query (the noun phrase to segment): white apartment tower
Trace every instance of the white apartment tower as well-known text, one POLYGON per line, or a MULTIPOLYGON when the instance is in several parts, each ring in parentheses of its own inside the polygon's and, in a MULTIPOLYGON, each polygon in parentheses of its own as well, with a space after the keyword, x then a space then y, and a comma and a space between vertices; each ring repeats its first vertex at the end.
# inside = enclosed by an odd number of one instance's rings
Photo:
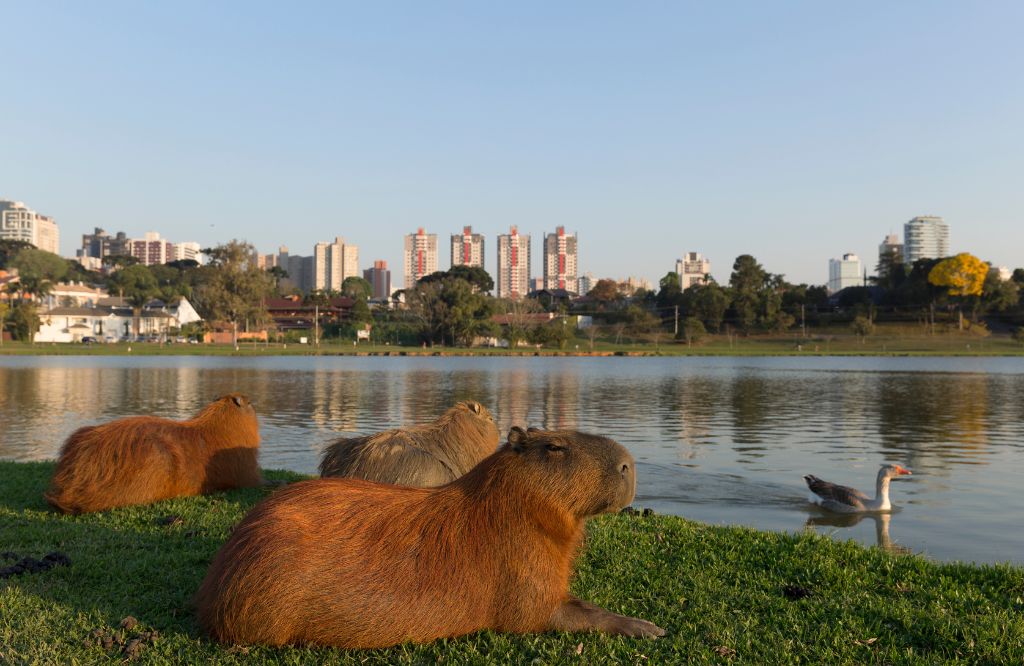
POLYGON ((21 202, 6 200, 0 200, 0 239, 16 241, 22 241, 30 243, 39 249, 59 255, 59 229, 53 218, 38 214, 21 202))
POLYGON ((409 234, 405 235, 404 252, 404 289, 414 288, 418 280, 437 271, 438 267, 437 244, 437 234, 425 234, 424 228, 420 227, 415 234, 409 234))
POLYGON ((707 275, 711 273, 711 263, 699 253, 695 252, 686 252, 684 257, 676 261, 676 271, 679 277, 680 286, 681 290, 685 290, 693 284, 703 284, 707 275))
POLYGON ((459 265, 484 267, 484 236, 480 234, 472 234, 472 226, 465 226, 461 234, 452 234, 451 239, 451 268, 459 265))
POLYGON ((530 261, 530 235, 520 235, 516 226, 512 225, 509 234, 498 235, 497 274, 497 297, 502 298, 518 299, 526 295, 529 291, 530 261))
POLYGON ((577 236, 573 234, 566 234, 563 226, 558 226, 554 234, 544 234, 544 276, 543 280, 544 288, 549 290, 558 289, 572 290, 577 287, 578 249, 577 236))
POLYGON ((905 263, 912 264, 919 259, 930 258, 941 258, 949 256, 949 226, 940 216, 918 216, 904 224, 904 240, 903 257, 905 263))
POLYGON ((829 293, 835 293, 849 287, 864 286, 861 263, 856 254, 848 253, 843 255, 841 259, 829 259, 829 274, 828 289, 829 293))
POLYGON ((358 247, 351 244, 346 244, 342 237, 336 237, 334 243, 318 242, 314 247, 313 264, 314 268, 313 283, 313 289, 340 291, 342 284, 347 277, 358 277, 358 247))

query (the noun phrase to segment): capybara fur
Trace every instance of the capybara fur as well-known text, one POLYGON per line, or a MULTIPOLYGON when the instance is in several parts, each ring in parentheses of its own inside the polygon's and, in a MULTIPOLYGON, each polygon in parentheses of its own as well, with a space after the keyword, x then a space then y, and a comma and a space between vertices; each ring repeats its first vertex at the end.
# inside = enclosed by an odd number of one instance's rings
POLYGON ((596 630, 630 636, 660 636, 665 632, 649 622, 612 613, 569 595, 569 583, 588 517, 628 506, 635 492, 634 460, 624 448, 607 438, 570 431, 524 431, 516 426, 509 432, 508 443, 456 481, 437 488, 411 488, 348 478, 323 478, 296 483, 273 494, 250 511, 216 555, 194 599, 201 628, 212 637, 224 643, 329 645, 350 648, 372 648, 458 636, 487 629, 515 633, 596 630))
POLYGON ((321 476, 344 476, 399 485, 422 487, 440 486, 459 478, 496 450, 500 436, 490 412, 480 402, 464 401, 449 409, 432 423, 408 428, 391 430, 366 436, 341 439, 326 447, 319 467, 321 476))
POLYGON ((74 514, 99 511, 115 507, 148 503, 173 497, 195 495, 233 488, 258 486, 263 482, 257 460, 260 438, 257 418, 253 406, 245 396, 231 393, 212 402, 191 420, 179 421, 149 416, 127 417, 99 425, 83 427, 74 432, 63 445, 50 488, 45 494, 46 501, 58 511, 74 514))

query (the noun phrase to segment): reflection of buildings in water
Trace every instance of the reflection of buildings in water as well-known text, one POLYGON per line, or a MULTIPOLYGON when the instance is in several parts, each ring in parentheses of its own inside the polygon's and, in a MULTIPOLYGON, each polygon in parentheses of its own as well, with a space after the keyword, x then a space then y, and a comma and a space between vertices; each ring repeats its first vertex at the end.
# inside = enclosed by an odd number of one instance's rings
POLYGON ((359 411, 359 398, 362 393, 363 383, 360 374, 329 370, 314 370, 311 374, 311 383, 309 413, 309 420, 321 429, 349 432, 357 431, 360 426, 359 411))
MULTIPOLYGON (((579 376, 574 372, 566 368, 561 372, 546 372, 542 378, 543 384, 541 391, 542 422, 541 427, 550 430, 579 429, 578 410, 580 406, 580 389, 579 376)), ((611 416, 620 416, 612 412, 611 416)))
POLYGON ((912 550, 893 541, 890 535, 890 524, 893 513, 885 513, 831 514, 824 513, 810 516, 806 519, 805 527, 811 528, 821 526, 829 526, 841 528, 850 528, 858 524, 863 520, 870 519, 875 523, 876 541, 877 546, 892 553, 909 554, 912 550))
POLYGON ((657 395, 663 441, 679 440, 680 445, 677 450, 677 456, 682 459, 693 459, 699 456, 701 447, 712 442, 712 426, 718 406, 722 399, 722 391, 721 382, 712 380, 707 377, 692 377, 686 378, 666 377, 659 384, 657 395))
POLYGON ((487 407, 491 410, 503 441, 510 428, 514 425, 525 427, 532 425, 529 421, 531 401, 531 375, 526 369, 515 369, 499 374, 496 381, 494 404, 487 407))

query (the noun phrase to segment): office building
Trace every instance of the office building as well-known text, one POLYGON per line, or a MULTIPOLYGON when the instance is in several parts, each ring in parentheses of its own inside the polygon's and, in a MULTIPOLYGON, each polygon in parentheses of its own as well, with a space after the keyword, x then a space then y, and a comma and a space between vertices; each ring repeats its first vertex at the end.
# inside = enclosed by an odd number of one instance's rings
POLYGON ((704 284, 711 271, 711 263, 699 253, 695 252, 686 252, 682 258, 676 261, 676 269, 679 279, 681 290, 685 290, 695 284, 704 284))
POLYGON ((124 231, 118 232, 113 236, 101 228, 94 228, 94 232, 90 234, 82 234, 82 248, 75 253, 80 259, 87 257, 101 259, 107 256, 124 256, 129 255, 129 240, 124 231))
POLYGON ((375 260, 371 268, 364 270, 363 274, 363 278, 369 282, 372 288, 371 298, 376 299, 389 299, 391 295, 391 273, 385 260, 375 260))
POLYGON ((517 226, 512 225, 508 234, 498 235, 496 288, 497 286, 497 297, 502 298, 518 299, 530 292, 529 284, 531 260, 530 245, 530 234, 518 234, 517 226))
POLYGON ((405 235, 403 264, 404 272, 404 289, 412 289, 418 280, 427 275, 438 271, 438 257, 437 234, 426 234, 424 228, 420 227, 415 234, 409 234, 405 235))
POLYGON ((342 237, 336 237, 334 243, 320 242, 315 245, 313 259, 314 268, 313 289, 340 291, 344 280, 348 277, 358 277, 358 247, 351 244, 346 244, 342 237))
POLYGON ((835 293, 849 287, 864 286, 864 278, 861 263, 856 254, 848 253, 843 255, 841 259, 829 259, 829 272, 828 289, 829 293, 835 293))
POLYGON ((297 290, 303 292, 309 292, 313 287, 314 257, 306 256, 290 255, 287 246, 282 245, 279 249, 277 264, 289 275, 280 281, 281 290, 297 290))
POLYGON ((159 232, 146 232, 143 239, 129 239, 128 244, 128 254, 136 258, 144 265, 155 265, 167 263, 174 260, 174 250, 173 245, 170 241, 161 238, 159 232))
POLYGON ((59 229, 53 218, 40 214, 29 208, 22 202, 6 200, 0 200, 0 239, 27 242, 39 249, 59 255, 59 229))
POLYGON ((484 267, 484 236, 480 234, 473 234, 471 226, 465 226, 461 234, 452 234, 451 239, 451 268, 459 265, 484 267))
POLYGON ((562 289, 571 291, 577 287, 578 247, 576 234, 566 234, 563 226, 559 226, 553 234, 544 233, 544 267, 543 282, 545 290, 562 289))
POLYGON ((905 263, 912 264, 920 259, 943 258, 949 256, 949 226, 941 217, 933 216, 918 216, 904 224, 904 244, 903 251, 905 263))

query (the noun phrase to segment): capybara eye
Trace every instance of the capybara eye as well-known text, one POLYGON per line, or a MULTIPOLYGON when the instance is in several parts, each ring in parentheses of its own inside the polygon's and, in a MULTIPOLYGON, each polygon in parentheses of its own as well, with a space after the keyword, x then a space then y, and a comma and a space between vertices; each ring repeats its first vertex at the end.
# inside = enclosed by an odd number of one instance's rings
POLYGON ((564 447, 552 443, 548 443, 545 448, 549 451, 560 451, 564 449, 564 447))

